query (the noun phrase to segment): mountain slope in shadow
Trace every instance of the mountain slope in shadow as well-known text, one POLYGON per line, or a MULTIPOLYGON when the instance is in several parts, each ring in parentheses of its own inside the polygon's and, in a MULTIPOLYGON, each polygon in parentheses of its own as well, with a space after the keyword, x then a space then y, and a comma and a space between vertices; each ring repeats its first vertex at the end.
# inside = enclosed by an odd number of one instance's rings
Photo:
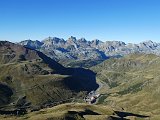
POLYGON ((4 106, 9 105, 5 108, 8 109, 22 107, 42 106, 46 104, 55 103, 53 102, 63 101, 67 100, 71 98, 77 98, 80 92, 84 94, 89 91, 94 90, 98 87, 95 77, 95 73, 89 70, 81 68, 66 68, 61 65, 53 60, 42 53, 38 51, 34 50, 6 41, 0 41, 0 86, 4 86, 0 88, 0 98, 4 98, 0 100, 0 106, 4 106))

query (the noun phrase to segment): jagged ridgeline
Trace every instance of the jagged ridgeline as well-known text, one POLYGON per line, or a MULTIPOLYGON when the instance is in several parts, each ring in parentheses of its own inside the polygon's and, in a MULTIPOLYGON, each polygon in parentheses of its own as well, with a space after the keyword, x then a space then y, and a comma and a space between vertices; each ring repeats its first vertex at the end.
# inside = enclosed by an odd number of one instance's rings
POLYGON ((0 105, 2 109, 5 105, 17 107, 34 106, 36 105, 39 106, 60 101, 64 101, 71 98, 78 98, 82 97, 84 93, 96 89, 98 86, 95 79, 95 73, 89 70, 78 68, 66 68, 61 65, 45 55, 41 52, 12 43, 5 41, 0 41, 0 105))
POLYGON ((157 43, 150 40, 142 42, 138 44, 128 43, 127 45, 125 42, 121 41, 106 41, 104 42, 97 39, 90 41, 89 41, 84 38, 77 39, 76 37, 71 36, 71 37, 66 40, 65 40, 61 38, 53 37, 49 37, 41 41, 36 40, 36 41, 29 40, 25 40, 17 44, 20 44, 26 46, 30 48, 39 50, 48 56, 60 63, 66 66, 81 67, 90 67, 95 65, 109 58, 110 57, 119 57, 134 53, 144 53, 148 54, 152 53, 153 54, 160 55, 160 43, 157 43))

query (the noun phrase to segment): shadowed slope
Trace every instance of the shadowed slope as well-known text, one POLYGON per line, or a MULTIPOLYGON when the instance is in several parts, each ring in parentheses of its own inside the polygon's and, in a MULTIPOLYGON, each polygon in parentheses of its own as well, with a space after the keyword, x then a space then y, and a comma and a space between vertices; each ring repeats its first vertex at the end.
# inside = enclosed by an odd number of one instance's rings
MULTIPOLYGON (((11 93, 10 90, 13 92, 13 95, 8 95, 6 104, 12 103, 8 106, 15 107, 19 107, 34 106, 44 106, 48 104, 60 101, 68 101, 72 98, 79 98, 83 96, 86 92, 96 89, 98 86, 95 79, 95 74, 89 70, 84 69, 72 68, 66 68, 61 65, 53 60, 42 53, 28 48, 5 41, 0 41, 0 83, 6 85, 11 89, 7 89, 0 88, 0 91, 3 95, 11 93), (80 97, 79 97, 78 97, 80 92, 80 97)), ((0 105, 4 105, 4 103, 0 101, 0 105)))
POLYGON ((12 89, 8 86, 4 84, 1 84, 0 82, 0 105, 4 105, 9 103, 10 100, 12 95, 13 95, 13 93, 12 89))

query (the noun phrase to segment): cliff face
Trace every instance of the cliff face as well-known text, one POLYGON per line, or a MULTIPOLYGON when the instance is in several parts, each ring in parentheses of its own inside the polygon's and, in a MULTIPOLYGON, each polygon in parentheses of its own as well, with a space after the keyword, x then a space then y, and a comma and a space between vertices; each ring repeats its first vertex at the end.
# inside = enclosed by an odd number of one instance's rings
POLYGON ((109 57, 114 57, 127 55, 131 53, 145 53, 149 54, 151 53, 153 54, 160 55, 160 44, 158 43, 152 42, 151 40, 139 43, 140 44, 131 44, 133 43, 125 44, 124 42, 120 41, 109 41, 103 42, 97 39, 91 41, 87 41, 85 38, 77 39, 76 38, 71 36, 71 37, 66 40, 60 38, 52 37, 47 38, 41 41, 36 41, 26 40, 19 43, 19 44, 24 45, 30 48, 38 49, 47 55, 54 59, 58 61, 71 60, 89 60, 89 59, 103 60, 109 57))

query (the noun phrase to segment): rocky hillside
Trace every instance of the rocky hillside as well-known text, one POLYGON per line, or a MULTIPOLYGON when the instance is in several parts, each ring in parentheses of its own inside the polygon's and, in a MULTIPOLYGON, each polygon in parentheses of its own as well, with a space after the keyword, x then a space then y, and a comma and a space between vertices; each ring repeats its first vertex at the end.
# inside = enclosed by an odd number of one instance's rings
POLYGON ((130 54, 131 53, 145 53, 150 54, 150 53, 158 55, 160 55, 160 43, 156 43, 151 41, 151 40, 139 43, 140 44, 133 44, 131 43, 127 44, 121 41, 109 41, 103 42, 97 39, 91 41, 87 41, 85 38, 77 39, 76 38, 71 36, 71 37, 66 40, 60 38, 54 37, 49 37, 41 41, 42 42, 35 40, 37 41, 27 40, 23 41, 18 44, 20 44, 28 47, 34 49, 38 49, 47 55, 56 60, 62 62, 69 60, 103 60, 108 58, 109 57, 118 57, 130 54))
POLYGON ((86 93, 97 88, 98 86, 95 79, 95 75, 92 71, 80 68, 66 68, 61 65, 53 60, 42 53, 35 50, 30 49, 7 41, 0 41, 0 110, 10 110, 23 107, 32 108, 36 106, 40 108, 50 104, 50 103, 55 104, 53 103, 64 102, 79 99, 86 93))
POLYGON ((99 90, 100 93, 103 93, 103 95, 99 100, 99 104, 107 104, 112 106, 115 108, 117 108, 136 113, 146 114, 153 117, 151 118, 154 120, 158 120, 160 113, 160 100, 159 102, 160 96, 159 97, 160 90, 160 57, 153 54, 131 54, 133 55, 129 55, 122 58, 118 58, 116 59, 114 58, 107 60, 96 66, 91 68, 93 71, 97 73, 97 81, 99 81, 101 87, 99 90))

